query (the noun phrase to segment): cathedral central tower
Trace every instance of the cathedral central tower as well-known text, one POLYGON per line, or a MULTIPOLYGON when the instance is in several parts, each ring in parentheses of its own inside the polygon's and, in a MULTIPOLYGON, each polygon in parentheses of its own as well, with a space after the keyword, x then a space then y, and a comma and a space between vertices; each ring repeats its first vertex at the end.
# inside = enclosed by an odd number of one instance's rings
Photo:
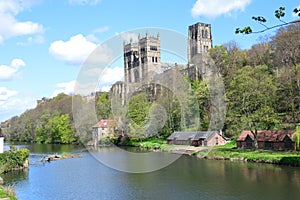
POLYGON ((135 44, 131 39, 129 43, 124 43, 124 65, 125 83, 136 83, 142 80, 148 80, 155 72, 160 71, 161 66, 160 39, 159 33, 156 37, 148 36, 148 33, 146 33, 146 36, 142 38, 138 35, 138 40, 135 44))

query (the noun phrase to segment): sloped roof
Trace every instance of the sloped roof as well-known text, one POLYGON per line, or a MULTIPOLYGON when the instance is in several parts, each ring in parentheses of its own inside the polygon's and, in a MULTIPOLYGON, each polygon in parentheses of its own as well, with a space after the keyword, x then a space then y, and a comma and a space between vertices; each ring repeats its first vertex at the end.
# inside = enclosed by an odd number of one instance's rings
POLYGON ((263 141, 278 142, 283 141, 286 136, 287 136, 292 140, 293 140, 292 135, 295 131, 291 130, 262 130, 264 131, 260 131, 257 135, 257 141, 263 141))
POLYGON ((244 130, 239 136, 236 141, 245 141, 247 136, 248 134, 249 136, 252 140, 254 140, 254 136, 252 132, 248 130, 244 130))
POLYGON ((216 131, 202 131, 200 132, 175 132, 168 137, 167 140, 175 140, 173 139, 180 140, 192 140, 207 139, 213 135, 215 133, 219 133, 216 131))
MULTIPOLYGON (((287 136, 292 140, 293 140, 292 136, 295 131, 293 130, 258 130, 257 133, 257 141, 263 141, 278 142, 283 141, 286 136, 287 136)), ((254 136, 252 132, 248 130, 244 130, 237 139, 237 141, 245 141, 245 140, 248 134, 252 140, 254 140, 254 136)))
POLYGON ((104 119, 102 120, 101 120, 96 124, 92 127, 94 128, 99 127, 104 128, 108 127, 112 127, 116 125, 116 122, 114 120, 104 119))

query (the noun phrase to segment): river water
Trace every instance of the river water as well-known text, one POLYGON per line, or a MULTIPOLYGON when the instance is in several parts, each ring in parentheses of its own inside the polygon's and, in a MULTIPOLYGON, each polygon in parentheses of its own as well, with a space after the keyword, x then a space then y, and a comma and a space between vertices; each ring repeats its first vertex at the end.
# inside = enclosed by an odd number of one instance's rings
MULTIPOLYGON (((2 175, 6 185, 14 185, 16 195, 19 200, 52 200, 56 199, 61 200, 77 200, 128 199, 220 199, 228 200, 241 199, 281 199, 300 199, 300 168, 262 164, 247 163, 224 161, 205 160, 187 156, 182 156, 177 160, 168 166, 157 171, 146 173, 128 173, 115 170, 104 165, 88 152, 81 147, 69 145, 41 145, 36 144, 30 145, 18 146, 29 148, 31 152, 30 159, 31 163, 28 170, 20 172, 13 172, 2 175), (73 158, 60 160, 47 163, 36 162, 44 155, 54 153, 60 153, 67 152, 80 153, 81 158, 73 158)), ((104 152, 108 154, 115 151, 113 148, 106 148, 104 152)), ((158 156, 163 153, 157 153, 158 156)))

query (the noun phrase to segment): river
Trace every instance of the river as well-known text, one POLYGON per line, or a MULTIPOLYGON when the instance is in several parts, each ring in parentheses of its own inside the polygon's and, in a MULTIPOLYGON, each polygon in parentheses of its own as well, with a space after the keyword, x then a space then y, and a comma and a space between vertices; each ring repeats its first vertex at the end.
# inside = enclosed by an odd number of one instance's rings
MULTIPOLYGON (((17 147, 25 147, 31 150, 30 159, 31 163, 28 170, 20 172, 13 172, 2 175, 6 185, 13 185, 17 196, 19 200, 54 200, 52 199, 65 200, 124 199, 220 199, 228 200, 241 199, 270 199, 274 200, 279 199, 299 199, 300 195, 300 168, 262 164, 207 160, 186 156, 182 156, 174 162, 166 167, 156 171, 147 173, 128 173, 115 170, 104 165, 100 162, 91 154, 80 147, 71 145, 46 145, 32 144, 17 147), (76 158, 64 159, 47 163, 36 162, 43 156, 52 153, 60 153, 62 152, 80 153, 81 158, 76 158)), ((114 148, 106 148, 103 154, 108 154, 114 152, 114 148)), ((163 153, 157 153, 158 156, 163 153)))

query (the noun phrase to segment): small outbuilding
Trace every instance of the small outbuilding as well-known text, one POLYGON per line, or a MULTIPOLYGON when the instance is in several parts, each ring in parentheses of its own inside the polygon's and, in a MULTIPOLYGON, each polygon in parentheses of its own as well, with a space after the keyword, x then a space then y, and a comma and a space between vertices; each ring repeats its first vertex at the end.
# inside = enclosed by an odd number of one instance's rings
POLYGON ((262 149, 287 150, 294 150, 295 146, 295 143, 293 139, 293 135, 295 131, 291 130, 258 130, 257 133, 256 138, 254 135, 251 131, 247 130, 243 131, 237 139, 236 143, 238 148, 256 148, 254 144, 256 139, 257 143, 257 148, 262 149))
POLYGON ((250 149, 251 148, 255 148, 255 137, 253 133, 250 131, 246 130, 242 132, 237 139, 236 142, 238 148, 246 148, 250 149))
POLYGON ((198 132, 175 132, 168 137, 167 139, 167 143, 169 144, 182 145, 201 146, 213 146, 225 144, 227 142, 226 138, 221 135, 218 131, 204 131, 198 132))

